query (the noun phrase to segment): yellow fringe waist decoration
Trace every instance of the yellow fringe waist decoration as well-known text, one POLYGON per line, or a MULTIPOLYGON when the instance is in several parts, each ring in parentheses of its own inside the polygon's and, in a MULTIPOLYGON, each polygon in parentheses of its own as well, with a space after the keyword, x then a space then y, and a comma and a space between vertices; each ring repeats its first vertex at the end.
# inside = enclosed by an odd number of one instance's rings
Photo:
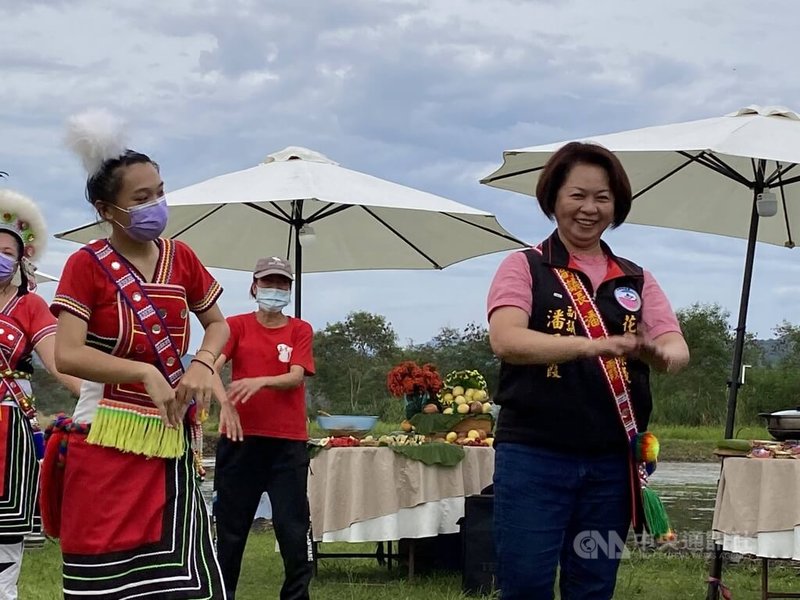
POLYGON ((182 424, 175 428, 167 428, 163 423, 157 411, 150 411, 146 408, 116 403, 102 399, 92 423, 87 438, 88 443, 120 450, 149 457, 176 458, 183 456, 186 450, 186 443, 182 424))

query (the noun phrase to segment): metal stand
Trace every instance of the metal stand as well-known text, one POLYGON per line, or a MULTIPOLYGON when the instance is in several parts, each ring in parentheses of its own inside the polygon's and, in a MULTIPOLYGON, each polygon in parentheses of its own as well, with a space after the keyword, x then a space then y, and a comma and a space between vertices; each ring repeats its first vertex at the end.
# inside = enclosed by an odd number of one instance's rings
MULTIPOLYGON (((350 558, 375 559, 380 566, 386 566, 388 571, 392 571, 393 565, 399 564, 399 542, 397 542, 398 546, 398 552, 393 551, 393 541, 382 542, 378 542, 374 553, 343 552, 337 553, 320 552, 319 547, 321 542, 313 541, 312 546, 314 575, 318 574, 318 559, 325 558, 333 559, 350 558)), ((415 539, 408 539, 408 579, 409 583, 413 583, 415 576, 415 539)))
POLYGON ((761 558, 761 582, 762 594, 761 596, 762 600, 766 600, 774 598, 800 598, 800 593, 794 592, 769 592, 769 558, 761 558))
MULTIPOLYGON (((759 219, 757 207, 757 196, 764 190, 764 172, 766 164, 762 159, 755 171, 755 178, 753 200, 743 280, 734 348, 734 354, 728 388, 725 431, 725 439, 731 439, 734 434, 735 417, 737 397, 740 386, 741 368, 746 331, 746 319, 748 309, 759 219)), ((720 582, 722 573, 722 545, 716 542, 712 562, 709 571, 709 584, 707 588, 706 600, 719 600, 719 584, 711 582, 720 582)))
POLYGON ((321 558, 359 558, 370 559, 374 558, 381 566, 386 565, 391 570, 392 561, 396 561, 396 555, 393 553, 391 541, 386 542, 386 549, 383 542, 377 542, 375 553, 352 553, 348 552, 338 553, 319 552, 319 546, 320 542, 315 541, 312 543, 313 551, 315 573, 317 568, 317 560, 321 558))

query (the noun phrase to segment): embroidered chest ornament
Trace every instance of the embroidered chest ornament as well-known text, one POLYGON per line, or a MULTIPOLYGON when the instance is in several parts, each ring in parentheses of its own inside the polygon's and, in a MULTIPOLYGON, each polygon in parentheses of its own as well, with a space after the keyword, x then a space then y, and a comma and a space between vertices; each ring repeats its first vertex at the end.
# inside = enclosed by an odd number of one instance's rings
MULTIPOLYGON (((168 428, 162 422, 158 409, 151 403, 147 405, 103 398, 87 438, 88 442, 148 456, 167 458, 181 457, 185 451, 184 427, 168 428)), ((134 275, 130 268, 106 241, 99 241, 83 248, 98 262, 132 312, 135 319, 153 349, 159 369, 173 388, 177 385, 184 371, 179 350, 170 335, 167 324, 148 296, 142 284, 134 275)), ((193 400, 187 411, 186 422, 189 427, 195 469, 199 478, 203 478, 205 471, 202 465, 202 423, 205 415, 193 400)))

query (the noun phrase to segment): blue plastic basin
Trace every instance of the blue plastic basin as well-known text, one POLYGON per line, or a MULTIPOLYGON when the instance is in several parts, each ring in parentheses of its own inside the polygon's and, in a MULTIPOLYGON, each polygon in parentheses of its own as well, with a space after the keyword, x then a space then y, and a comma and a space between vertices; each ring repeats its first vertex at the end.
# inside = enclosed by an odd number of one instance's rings
POLYGON ((319 415, 316 419, 318 425, 328 433, 334 435, 365 434, 373 428, 378 420, 378 416, 338 415, 325 416, 319 415))

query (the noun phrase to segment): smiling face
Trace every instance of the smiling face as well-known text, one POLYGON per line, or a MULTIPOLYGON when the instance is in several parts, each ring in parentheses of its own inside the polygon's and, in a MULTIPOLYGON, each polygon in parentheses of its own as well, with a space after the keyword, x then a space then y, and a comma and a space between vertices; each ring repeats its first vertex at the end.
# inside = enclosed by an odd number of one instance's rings
POLYGON ((554 213, 560 237, 570 251, 591 251, 597 248, 602 234, 611 224, 614 218, 614 197, 610 188, 608 175, 604 169, 596 165, 577 163, 570 170, 557 194, 554 213))

